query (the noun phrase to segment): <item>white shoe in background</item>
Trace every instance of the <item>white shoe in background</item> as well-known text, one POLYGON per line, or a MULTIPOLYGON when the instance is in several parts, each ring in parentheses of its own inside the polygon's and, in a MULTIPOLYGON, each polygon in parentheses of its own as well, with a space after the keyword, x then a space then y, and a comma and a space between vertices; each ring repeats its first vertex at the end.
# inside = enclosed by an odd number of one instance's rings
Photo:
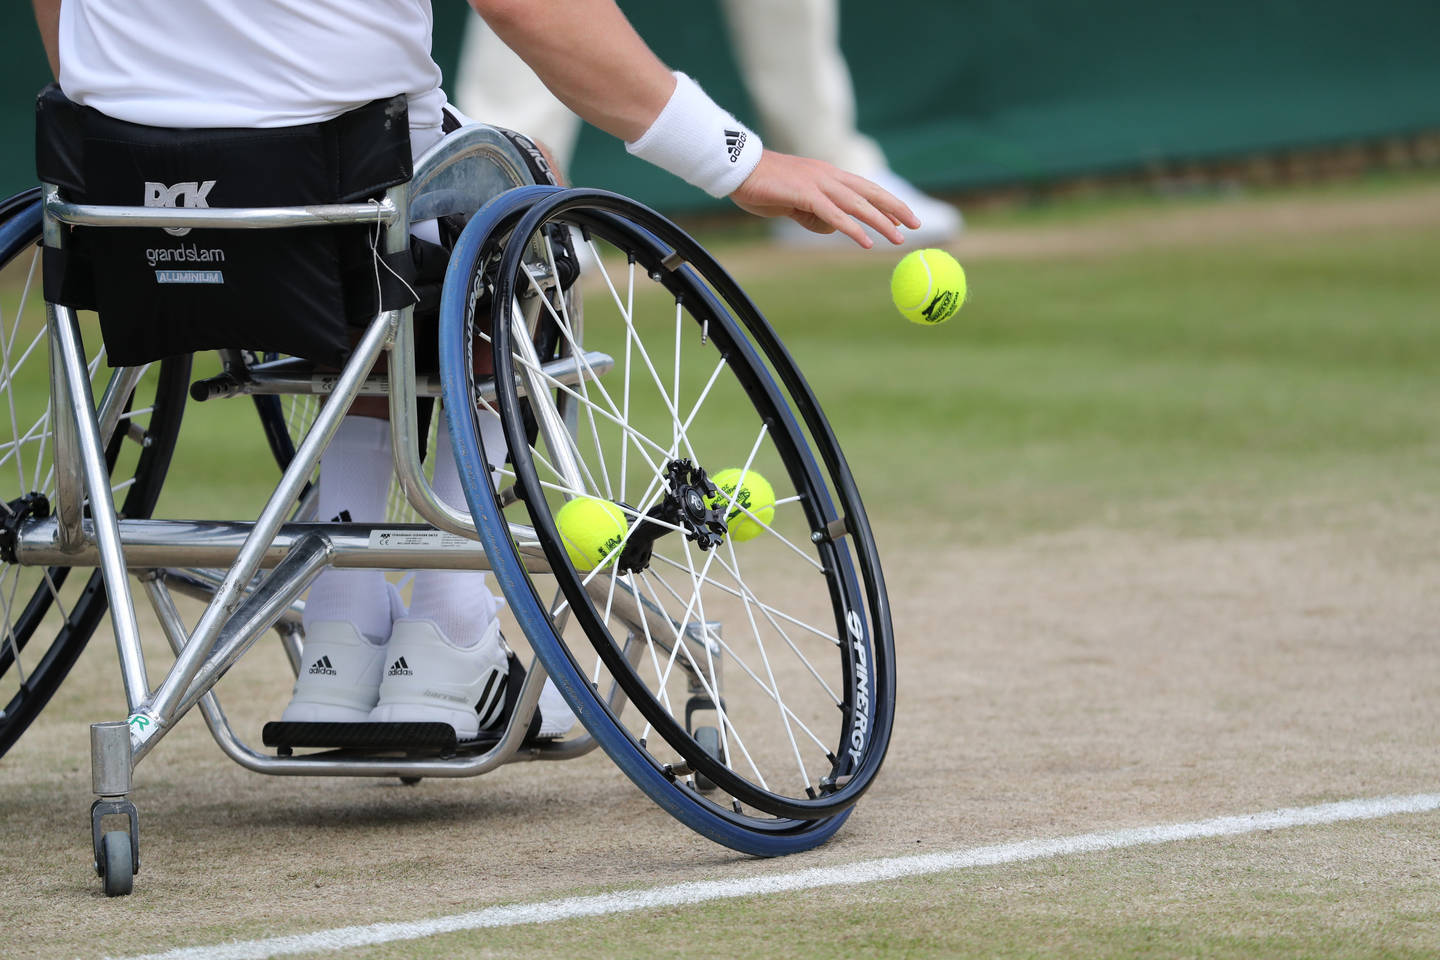
POLYGON ((295 683, 291 702, 282 713, 281 722, 359 722, 367 720, 377 700, 386 648, 366 639, 353 624, 341 621, 320 621, 310 624, 303 647, 301 668, 295 683))
POLYGON ((475 739, 482 728, 487 728, 499 721, 504 707, 508 660, 500 638, 498 620, 492 620, 476 644, 463 648, 450 641, 433 621, 425 619, 404 619, 396 621, 383 657, 383 674, 379 683, 379 699, 367 719, 385 723, 440 722, 451 724, 460 740, 475 739))
MULTIPOLYGON (((964 218, 957 207, 924 193, 888 168, 864 174, 869 179, 885 189, 908 206, 922 222, 920 228, 912 231, 902 227, 901 231, 905 238, 904 248, 941 245, 953 239, 964 230, 964 218)), ((818 234, 787 218, 774 220, 773 234, 776 244, 793 248, 856 247, 853 241, 842 233, 818 234)), ((867 227, 866 231, 879 244, 890 245, 867 227)))
POLYGON ((539 699, 538 706, 541 716, 541 724, 537 737, 544 739, 561 737, 576 724, 576 717, 552 680, 547 677, 539 699))

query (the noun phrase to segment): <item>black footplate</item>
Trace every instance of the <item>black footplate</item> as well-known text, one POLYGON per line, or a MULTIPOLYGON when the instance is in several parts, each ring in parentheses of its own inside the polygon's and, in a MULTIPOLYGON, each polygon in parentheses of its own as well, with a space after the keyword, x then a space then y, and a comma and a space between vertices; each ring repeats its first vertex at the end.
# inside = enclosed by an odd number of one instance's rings
MULTIPOLYGON (((262 741, 265 746, 278 748, 282 756, 296 748, 326 748, 362 751, 368 753, 395 753, 438 755, 444 756, 457 754, 461 745, 453 727, 445 723, 431 722, 409 723, 343 722, 268 722, 262 729, 262 741)), ((493 745, 499 737, 488 737, 488 745, 493 745)), ((466 746, 478 741, 464 741, 466 746)))
MULTIPOLYGON (((515 656, 510 654, 503 712, 493 728, 482 730, 476 739, 460 740, 452 726, 441 722, 267 722, 262 729, 262 741, 265 746, 275 748, 279 756, 288 756, 296 749, 326 749, 365 754, 396 754, 445 757, 483 752, 497 744, 515 710, 526 673, 515 656)), ((529 744, 537 741, 541 723, 541 714, 537 708, 525 734, 524 743, 529 744)))

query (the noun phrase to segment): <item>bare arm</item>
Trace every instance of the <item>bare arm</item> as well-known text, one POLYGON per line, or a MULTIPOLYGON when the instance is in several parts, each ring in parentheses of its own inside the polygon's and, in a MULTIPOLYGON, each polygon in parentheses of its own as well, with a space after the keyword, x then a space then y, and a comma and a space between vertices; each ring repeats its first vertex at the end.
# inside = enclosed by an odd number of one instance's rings
POLYGON ((59 74, 58 33, 58 25, 60 5, 61 0, 32 0, 34 13, 52 73, 57 79, 59 74))
POLYGON ((640 137, 659 114, 675 89, 675 78, 638 35, 613 0, 469 0, 490 26, 534 71, 559 100, 584 119, 623 140, 632 141, 640 137))
MULTIPOLYGON (((640 138, 664 108, 675 88, 674 76, 642 40, 612 0, 468 0, 500 38, 520 56, 559 99, 588 122, 628 142, 640 138)), ((908 207, 875 184, 825 163, 766 150, 754 171, 730 197, 741 208, 764 217, 787 216, 817 232, 841 231, 865 248, 873 245, 859 225, 862 221, 895 244, 904 241, 896 226, 916 227, 920 224, 908 207)))

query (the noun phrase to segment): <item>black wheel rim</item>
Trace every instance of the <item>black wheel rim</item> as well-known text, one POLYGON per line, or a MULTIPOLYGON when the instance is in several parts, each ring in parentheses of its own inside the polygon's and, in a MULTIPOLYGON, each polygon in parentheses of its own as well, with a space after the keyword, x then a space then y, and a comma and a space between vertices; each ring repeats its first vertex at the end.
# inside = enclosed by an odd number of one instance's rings
MULTIPOLYGON (((516 458, 516 483, 568 604, 605 664, 662 739, 682 755, 690 766, 739 800, 773 816, 813 821, 849 807, 869 787, 884 758, 893 718, 894 675, 888 606, 868 523, 848 469, 812 394, 761 314, 713 259, 673 224, 643 206, 601 191, 568 191, 535 204, 517 224, 494 278, 494 303, 507 305, 519 290, 523 240, 550 220, 562 220, 611 239, 622 233, 634 242, 637 225, 650 243, 635 242, 630 252, 675 295, 696 298, 688 306, 697 322, 709 323, 708 335, 721 341, 740 358, 734 371, 753 403, 791 435, 801 419, 816 442, 838 501, 838 513, 817 473, 820 468, 803 440, 787 439, 785 468, 793 482, 808 488, 802 501, 812 530, 824 530, 842 517, 855 545, 855 557, 824 541, 814 547, 824 557, 838 637, 858 621, 859 642, 845 651, 841 733, 833 753, 829 788, 803 797, 778 794, 743 778, 713 758, 625 666, 623 650, 607 630, 567 558, 548 506, 544 508, 544 487, 529 457, 516 458), (860 724, 864 735, 854 756, 843 750, 845 736, 860 724), (701 295, 700 275, 722 302, 721 310, 712 310, 701 295), (672 253, 687 265, 672 270, 663 263, 672 253), (790 406, 774 392, 775 380, 784 385, 790 406), (775 373, 772 380, 759 372, 763 362, 775 373)), ((509 437, 519 437, 523 409, 509 369, 510 335, 497 310, 493 331, 500 413, 509 437)))

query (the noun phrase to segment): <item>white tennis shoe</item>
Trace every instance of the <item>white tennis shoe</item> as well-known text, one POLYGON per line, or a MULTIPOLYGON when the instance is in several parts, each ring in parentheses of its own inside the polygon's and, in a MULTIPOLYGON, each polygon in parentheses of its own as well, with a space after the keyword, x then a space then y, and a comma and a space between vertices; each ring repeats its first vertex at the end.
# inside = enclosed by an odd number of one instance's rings
POLYGON ((282 714, 282 722, 358 722, 366 720, 378 697, 385 654, 385 648, 366 639, 353 624, 342 621, 319 621, 309 625, 303 646, 301 668, 293 689, 292 700, 282 714))
POLYGON ((576 718, 552 680, 547 677, 538 702, 538 707, 541 714, 541 724, 537 736, 541 739, 559 738, 568 732, 576 723, 576 718))
POLYGON ((504 707, 508 660, 500 639, 499 620, 492 620, 477 644, 463 648, 452 643, 431 619, 403 619, 395 621, 388 645, 384 649, 382 676, 379 681, 379 699, 367 718, 373 722, 445 722, 453 727, 459 740, 475 739, 481 729, 490 727, 500 719, 504 707))

